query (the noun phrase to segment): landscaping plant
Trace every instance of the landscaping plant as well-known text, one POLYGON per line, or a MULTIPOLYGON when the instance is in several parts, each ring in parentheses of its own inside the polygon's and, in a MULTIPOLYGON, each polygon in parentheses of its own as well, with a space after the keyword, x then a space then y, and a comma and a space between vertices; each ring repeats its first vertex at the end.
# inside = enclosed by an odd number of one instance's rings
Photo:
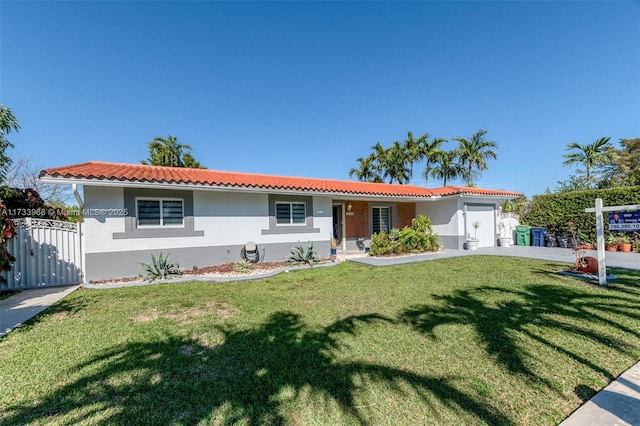
POLYGON ((290 252, 286 257, 286 259, 293 263, 301 264, 305 264, 311 267, 320 261, 319 257, 313 248, 313 243, 309 241, 309 243, 298 246, 293 247, 290 252))
POLYGON ((174 275, 180 275, 181 271, 178 264, 171 263, 169 260, 169 253, 165 256, 161 253, 157 256, 151 253, 152 263, 141 263, 141 267, 147 274, 145 278, 151 282, 160 279, 167 279, 174 275))
MULTIPOLYGON (((13 263, 17 259, 10 253, 9 253, 6 247, 9 239, 13 238, 15 231, 12 220, 8 215, 0 214, 0 271, 10 271, 13 263)), ((0 204, 0 210, 4 210, 6 207, 2 204, 0 204)), ((6 278, 0 276, 0 281, 6 282, 6 278)))
POLYGON ((437 234, 433 233, 432 224, 429 218, 420 214, 419 216, 413 219, 410 227, 405 227, 401 230, 394 229, 388 234, 382 231, 371 236, 371 244, 370 255, 375 256, 436 251, 440 249, 439 239, 437 234))
POLYGON ((240 273, 246 273, 250 272, 253 268, 253 263, 249 261, 246 259, 241 259, 241 260, 234 264, 234 271, 240 273))

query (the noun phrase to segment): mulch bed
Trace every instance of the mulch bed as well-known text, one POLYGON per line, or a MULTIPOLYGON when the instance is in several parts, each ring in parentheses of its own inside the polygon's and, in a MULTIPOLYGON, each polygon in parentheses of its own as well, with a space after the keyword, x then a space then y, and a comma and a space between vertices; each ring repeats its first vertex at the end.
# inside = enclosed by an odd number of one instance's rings
MULTIPOLYGON (((252 270, 246 273, 234 271, 237 263, 231 262, 213 266, 199 267, 195 267, 191 269, 183 270, 181 276, 195 276, 215 275, 224 276, 240 276, 257 275, 264 273, 291 266, 291 263, 284 261, 278 262, 263 262, 252 264, 252 270)), ((105 284, 137 282, 145 280, 140 277, 124 277, 122 278, 90 281, 89 284, 105 284)))

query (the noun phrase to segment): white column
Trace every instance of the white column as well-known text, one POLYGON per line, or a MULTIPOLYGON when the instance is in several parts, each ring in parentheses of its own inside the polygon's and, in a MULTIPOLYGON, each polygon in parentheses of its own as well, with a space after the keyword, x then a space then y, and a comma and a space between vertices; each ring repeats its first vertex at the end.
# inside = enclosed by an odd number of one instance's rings
POLYGON ((606 275, 605 252, 604 227, 604 222, 602 212, 603 206, 602 199, 598 198, 595 201, 596 226, 597 238, 598 264, 598 270, 599 286, 607 286, 606 275))

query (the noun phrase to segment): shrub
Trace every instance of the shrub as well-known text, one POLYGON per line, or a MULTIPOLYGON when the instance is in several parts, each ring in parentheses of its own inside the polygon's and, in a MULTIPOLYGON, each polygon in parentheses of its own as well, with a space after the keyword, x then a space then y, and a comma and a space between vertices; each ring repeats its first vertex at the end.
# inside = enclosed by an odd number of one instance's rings
POLYGON ((392 253, 392 246, 389 234, 383 231, 372 235, 371 240, 370 255, 375 256, 386 255, 392 253))
POLYGON ((421 215, 413 219, 410 227, 406 227, 399 231, 395 229, 389 234, 382 232, 372 235, 371 244, 370 255, 375 256, 394 254, 400 254, 412 252, 420 252, 435 251, 440 248, 439 240, 437 234, 433 233, 431 220, 427 217, 421 215))
POLYGON ((314 251, 312 242, 308 242, 307 244, 298 246, 292 248, 290 252, 286 257, 287 260, 294 263, 302 264, 306 264, 312 266, 320 261, 320 260, 316 252, 314 251))
POLYGON ((431 250, 431 243, 429 235, 425 232, 418 231, 411 228, 405 227, 400 233, 399 242, 400 252, 416 252, 414 251, 422 252, 431 250))
POLYGON ((151 254, 152 262, 150 263, 141 263, 141 267, 147 274, 145 278, 151 282, 158 279, 166 279, 173 275, 180 275, 181 272, 178 264, 171 263, 169 260, 169 253, 165 256, 161 253, 157 256, 151 254))
POLYGON ((570 233, 569 226, 570 221, 574 224, 577 233, 590 241, 596 241, 595 217, 593 213, 585 213, 585 209, 594 207, 596 198, 602 198, 604 206, 629 205, 640 204, 640 186, 595 190, 574 191, 555 194, 536 195, 532 198, 526 213, 521 216, 521 222, 534 226, 545 227, 550 233, 558 235, 570 233))
POLYGON ((426 233, 431 234, 432 232, 432 222, 428 216, 420 215, 413 219, 412 218, 411 227, 412 229, 418 232, 426 233))
MULTIPOLYGON (((12 263, 16 261, 16 258, 10 253, 8 251, 6 247, 9 239, 13 238, 15 231, 11 218, 0 214, 0 271, 10 271, 12 268, 12 263)), ((0 277, 0 282, 6 283, 6 277, 0 277)), ((0 204, 0 210, 5 208, 4 204, 0 204)))

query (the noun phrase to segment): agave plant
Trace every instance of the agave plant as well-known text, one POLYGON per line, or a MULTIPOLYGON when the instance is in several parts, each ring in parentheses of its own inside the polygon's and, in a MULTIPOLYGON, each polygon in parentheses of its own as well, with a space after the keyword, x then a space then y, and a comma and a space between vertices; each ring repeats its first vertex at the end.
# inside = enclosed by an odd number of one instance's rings
POLYGON ((249 261, 246 259, 241 259, 241 260, 237 262, 234 266, 234 271, 240 273, 246 273, 250 272, 253 268, 253 263, 249 261))
POLYGON ((141 263, 141 268, 147 273, 146 278, 151 282, 160 279, 166 279, 173 275, 180 275, 181 271, 178 264, 171 263, 169 260, 169 253, 165 256, 161 253, 157 256, 151 254, 152 262, 150 263, 141 263))
POLYGON ((314 251, 312 242, 307 242, 309 243, 298 246, 293 247, 290 252, 286 257, 286 259, 294 263, 302 264, 306 264, 312 266, 320 261, 320 259, 316 252, 314 251))

